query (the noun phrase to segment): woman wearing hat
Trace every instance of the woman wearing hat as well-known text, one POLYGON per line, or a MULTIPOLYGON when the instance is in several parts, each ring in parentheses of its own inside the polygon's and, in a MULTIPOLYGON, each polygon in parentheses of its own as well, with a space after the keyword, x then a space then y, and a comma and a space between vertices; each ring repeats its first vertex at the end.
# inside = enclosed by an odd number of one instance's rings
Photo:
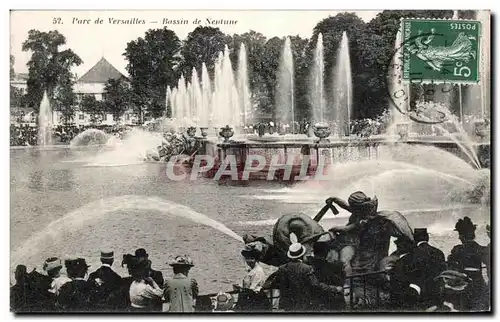
POLYGON ((166 281, 164 288, 164 294, 165 302, 169 303, 168 312, 194 312, 195 301, 198 294, 198 284, 194 278, 188 278, 189 271, 194 265, 193 261, 188 255, 182 255, 180 256, 176 256, 169 264, 173 269, 174 276, 166 281))
POLYGON ((484 246, 479 245, 475 240, 475 235, 476 225, 474 225, 469 217, 464 217, 463 219, 459 219, 455 225, 455 229, 458 233, 461 244, 454 246, 448 258, 448 268, 464 273, 471 278, 471 283, 464 292, 465 299, 463 311, 479 311, 488 310, 489 306, 489 296, 485 282, 482 273, 482 267, 484 250, 484 246))
POLYGON ((51 287, 49 290, 52 294, 59 295, 59 291, 62 286, 66 283, 72 281, 69 277, 59 275, 62 268, 62 264, 60 259, 56 257, 51 257, 46 260, 43 266, 44 271, 46 271, 48 276, 52 279, 51 287))

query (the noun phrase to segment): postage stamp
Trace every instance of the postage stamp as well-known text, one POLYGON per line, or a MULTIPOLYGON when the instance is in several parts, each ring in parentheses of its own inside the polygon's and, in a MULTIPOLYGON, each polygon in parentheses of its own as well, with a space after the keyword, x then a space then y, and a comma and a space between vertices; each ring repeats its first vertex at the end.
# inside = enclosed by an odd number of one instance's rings
POLYGON ((192 10, 12 10, 10 16, 10 183, 9 217, 10 239, 10 263, 10 310, 15 313, 197 313, 226 312, 253 313, 438 312, 492 312, 491 233, 490 72, 490 12, 486 10, 382 10, 378 11, 192 10))
POLYGON ((402 24, 404 48, 403 60, 404 66, 403 79, 407 82, 414 80, 421 80, 432 81, 436 83, 442 82, 465 83, 479 83, 480 63, 480 36, 481 25, 480 21, 447 20, 403 19, 402 24))

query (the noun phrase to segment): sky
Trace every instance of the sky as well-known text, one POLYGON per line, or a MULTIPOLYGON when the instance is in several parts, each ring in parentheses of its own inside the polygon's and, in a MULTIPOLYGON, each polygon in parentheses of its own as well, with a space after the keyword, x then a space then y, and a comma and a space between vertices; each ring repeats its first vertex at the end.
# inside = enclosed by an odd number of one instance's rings
MULTIPOLYGON (((14 69, 16 73, 24 73, 28 71, 26 64, 30 58, 30 52, 22 52, 22 43, 26 40, 29 30, 34 29, 41 31, 57 30, 65 36, 67 41, 67 47, 72 49, 84 62, 79 66, 72 69, 80 77, 97 62, 104 57, 120 71, 126 75, 125 67, 127 62, 122 55, 128 42, 143 36, 148 29, 162 28, 166 26, 175 32, 180 39, 184 40, 190 32, 196 28, 195 19, 199 19, 204 26, 208 26, 206 20, 236 20, 237 24, 227 25, 211 25, 219 28, 226 34, 240 34, 252 30, 259 32, 268 38, 276 36, 281 37, 288 35, 298 35, 304 38, 310 38, 314 27, 318 22, 327 17, 336 15, 340 11, 171 11, 136 11, 11 11, 10 20, 10 52, 15 58, 14 69), (146 24, 112 24, 109 19, 126 20, 134 19, 139 20, 144 20, 146 24), (163 24, 163 19, 174 20, 187 19, 188 24, 163 24), (96 19, 102 19, 103 24, 95 24, 96 19)), ((356 11, 358 16, 367 22, 374 18, 379 11, 356 11)))

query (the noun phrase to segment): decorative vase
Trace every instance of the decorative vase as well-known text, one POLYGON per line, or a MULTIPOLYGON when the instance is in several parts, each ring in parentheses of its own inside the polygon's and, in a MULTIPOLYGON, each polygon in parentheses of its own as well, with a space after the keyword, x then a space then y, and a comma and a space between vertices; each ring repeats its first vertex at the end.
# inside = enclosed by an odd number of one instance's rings
POLYGON ((400 137, 400 139, 404 140, 408 139, 409 124, 407 123, 399 123, 396 125, 396 129, 397 133, 400 137))
POLYGON ((224 143, 228 143, 230 138, 234 135, 234 132, 232 128, 228 125, 225 125, 227 126, 221 128, 219 134, 220 136, 224 138, 224 143))
POLYGON ((206 140, 208 133, 208 127, 200 127, 201 134, 204 140, 205 138, 206 140))
POLYGON ((318 142, 322 142, 321 141, 326 139, 330 134, 331 132, 328 124, 323 122, 319 122, 314 125, 313 130, 314 135, 319 139, 318 142))

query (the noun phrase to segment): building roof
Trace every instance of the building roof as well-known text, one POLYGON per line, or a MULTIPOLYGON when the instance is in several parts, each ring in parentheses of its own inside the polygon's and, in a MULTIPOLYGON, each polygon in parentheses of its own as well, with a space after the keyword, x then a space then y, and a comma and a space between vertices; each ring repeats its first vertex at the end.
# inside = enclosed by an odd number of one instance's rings
POLYGON ((110 79, 114 79, 127 78, 103 57, 89 70, 81 77, 78 80, 78 82, 85 83, 106 83, 110 79))

